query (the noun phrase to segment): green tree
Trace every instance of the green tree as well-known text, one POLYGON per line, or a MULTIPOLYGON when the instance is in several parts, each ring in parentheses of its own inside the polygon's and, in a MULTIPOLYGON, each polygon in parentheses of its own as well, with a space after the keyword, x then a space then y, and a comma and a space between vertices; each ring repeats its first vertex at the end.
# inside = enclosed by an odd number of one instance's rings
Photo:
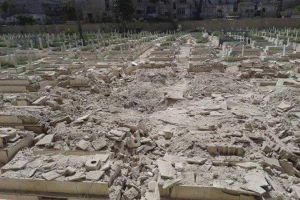
POLYGON ((114 0, 114 5, 113 3, 114 8, 113 10, 117 19, 117 20, 124 21, 128 21, 132 19, 134 11, 134 7, 132 1, 133 0, 114 0))
POLYGON ((34 18, 30 16, 25 16, 19 15, 21 16, 17 16, 17 18, 19 22, 19 24, 24 25, 34 25, 36 22, 34 18))
POLYGON ((70 20, 75 21, 77 19, 76 14, 76 10, 75 6, 73 2, 69 2, 63 7, 63 11, 67 20, 70 20))
POLYGON ((4 1, 1 5, 1 9, 3 12, 7 12, 9 7, 9 3, 6 1, 4 1))

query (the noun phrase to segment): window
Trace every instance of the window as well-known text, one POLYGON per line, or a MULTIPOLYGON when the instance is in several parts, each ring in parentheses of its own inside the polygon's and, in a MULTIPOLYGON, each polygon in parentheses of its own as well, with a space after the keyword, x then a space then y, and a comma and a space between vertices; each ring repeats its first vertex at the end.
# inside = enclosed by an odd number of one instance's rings
POLYGON ((177 13, 178 15, 183 16, 185 15, 185 8, 178 8, 177 13))
POLYGON ((109 0, 105 0, 105 4, 106 10, 110 10, 110 7, 109 0))
POLYGON ((156 12, 156 7, 154 6, 148 6, 147 9, 147 14, 155 14, 156 12))

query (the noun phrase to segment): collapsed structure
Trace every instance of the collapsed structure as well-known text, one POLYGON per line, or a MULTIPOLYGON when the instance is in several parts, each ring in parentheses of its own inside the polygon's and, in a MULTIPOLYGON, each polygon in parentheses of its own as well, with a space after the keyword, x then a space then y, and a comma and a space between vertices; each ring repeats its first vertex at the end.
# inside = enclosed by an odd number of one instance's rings
POLYGON ((81 46, 74 35, 41 35, 36 44, 27 38, 19 35, 4 35, 0 38, 7 46, 1 48, 0 101, 0 161, 1 165, 0 186, 0 198, 5 199, 15 199, 19 197, 30 199, 81 199, 85 198, 108 199, 184 199, 215 200, 296 199, 300 199, 299 170, 299 84, 299 43, 293 41, 299 30, 254 30, 246 39, 238 32, 228 32, 225 41, 220 44, 220 36, 205 33, 189 34, 128 33, 124 38, 118 34, 88 33, 89 46, 81 46), (22 42, 23 51, 12 45, 17 37, 22 42))

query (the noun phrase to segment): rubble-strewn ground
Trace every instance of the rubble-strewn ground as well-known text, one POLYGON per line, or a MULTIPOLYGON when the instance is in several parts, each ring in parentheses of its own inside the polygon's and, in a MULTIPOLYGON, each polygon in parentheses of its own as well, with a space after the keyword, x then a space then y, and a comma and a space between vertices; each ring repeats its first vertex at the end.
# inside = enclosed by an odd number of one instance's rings
POLYGON ((109 184, 109 199, 159 199, 155 195, 157 183, 164 190, 178 185, 193 185, 226 189, 236 196, 231 199, 300 199, 300 151, 299 147, 300 137, 299 59, 295 58, 296 53, 292 52, 293 58, 274 51, 271 56, 261 49, 253 47, 248 52, 229 43, 223 45, 236 50, 238 56, 233 57, 222 55, 227 51, 214 45, 214 38, 210 36, 206 43, 196 44, 196 39, 190 34, 172 36, 154 35, 142 35, 137 45, 126 50, 126 44, 121 40, 96 50, 105 54, 98 54, 93 50, 74 54, 76 47, 63 51, 64 56, 54 55, 41 56, 48 69, 38 68, 41 64, 38 59, 35 68, 32 63, 26 67, 25 72, 13 74, 2 68, 1 79, 17 80, 31 77, 25 88, 27 92, 9 92, 9 88, 2 92, 0 125, 13 128, 0 128, 0 134, 8 141, 6 145, 14 144, 27 133, 32 145, 19 151, 12 160, 2 167, 1 178, 23 178, 64 181, 76 181, 105 182, 109 184), (259 56, 240 56, 241 51, 253 53, 258 50, 259 56), (26 97, 27 104, 21 105, 22 101, 17 101, 26 97), (115 52, 118 46, 125 50, 115 52), (56 64, 52 61, 57 57, 56 64))

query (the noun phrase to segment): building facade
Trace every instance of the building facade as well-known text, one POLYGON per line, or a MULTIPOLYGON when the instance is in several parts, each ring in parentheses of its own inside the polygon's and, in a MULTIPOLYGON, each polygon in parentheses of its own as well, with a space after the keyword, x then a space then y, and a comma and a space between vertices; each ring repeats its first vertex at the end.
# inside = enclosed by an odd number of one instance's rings
MULTIPOLYGON (((299 0, 131 0, 133 4, 134 10, 133 17, 138 20, 191 20, 215 18, 226 18, 231 16, 238 17, 279 17, 283 10, 290 6, 294 6, 298 3, 299 5, 299 0)), ((73 21, 79 19, 83 20, 88 23, 93 23, 113 21, 115 18, 113 10, 113 4, 114 0, 0 0, 1 8, 0 23, 15 24, 20 23, 20 19, 25 20, 32 18, 36 23, 45 24, 63 23, 67 21, 73 21)))

